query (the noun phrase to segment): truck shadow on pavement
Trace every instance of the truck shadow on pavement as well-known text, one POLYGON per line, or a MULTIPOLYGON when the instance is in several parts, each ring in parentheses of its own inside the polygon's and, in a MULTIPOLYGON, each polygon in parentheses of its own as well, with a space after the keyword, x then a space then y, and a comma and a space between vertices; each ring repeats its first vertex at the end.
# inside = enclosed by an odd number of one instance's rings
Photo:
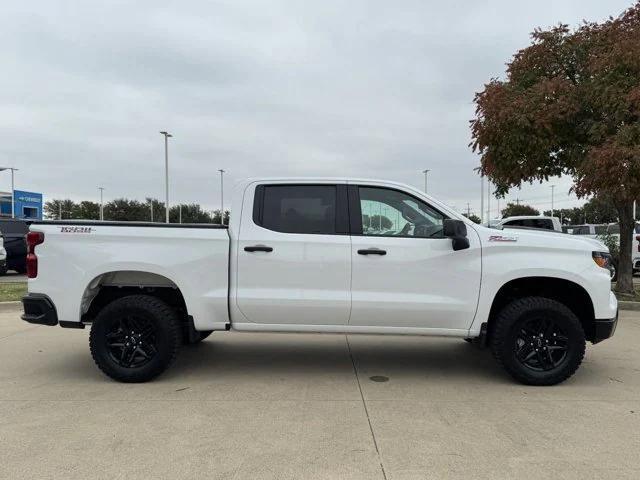
POLYGON ((174 365, 161 378, 178 378, 188 374, 191 379, 199 377, 242 375, 246 373, 277 376, 296 375, 319 376, 353 374, 355 366, 361 379, 368 381, 370 376, 384 375, 392 379, 399 377, 439 377, 482 380, 486 379, 509 382, 507 377, 494 361, 489 350, 481 350, 461 340, 408 339, 404 342, 396 338, 389 341, 384 337, 353 340, 350 336, 350 349, 341 341, 321 342, 298 338, 294 335, 281 335, 279 340, 220 341, 215 335, 200 344, 184 347, 174 365))
MULTIPOLYGON (((484 382, 513 383, 493 359, 489 350, 482 350, 459 339, 437 339, 417 337, 376 337, 358 338, 350 337, 350 349, 343 336, 307 336, 288 334, 264 334, 249 338, 243 334, 216 334, 200 344, 182 347, 175 363, 154 382, 181 381, 188 377, 190 382, 245 378, 250 382, 252 378, 282 378, 303 376, 310 382, 320 378, 354 376, 354 365, 362 382, 370 382, 370 376, 386 376, 392 382, 399 379, 423 381, 427 378, 447 379, 453 382, 484 382)), ((46 364, 46 376, 52 380, 58 377, 65 380, 108 379, 101 374, 86 351, 74 350, 46 364)))

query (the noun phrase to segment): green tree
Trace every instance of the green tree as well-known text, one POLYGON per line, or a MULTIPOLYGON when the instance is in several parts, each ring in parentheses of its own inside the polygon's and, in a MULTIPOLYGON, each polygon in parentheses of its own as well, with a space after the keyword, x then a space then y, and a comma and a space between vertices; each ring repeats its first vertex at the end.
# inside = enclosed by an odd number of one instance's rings
POLYGON ((387 230, 393 227, 393 222, 387 217, 383 215, 373 215, 370 217, 369 224, 370 228, 374 230, 387 230))
POLYGON ((119 198, 111 201, 104 205, 104 216, 105 220, 122 221, 150 221, 150 212, 149 205, 135 200, 131 200, 123 198, 119 198))
POLYGON ((539 215, 539 211, 536 209, 528 205, 514 203, 508 202, 507 205, 501 212, 502 217, 504 218, 512 216, 524 216, 539 215))
POLYGON ((74 218, 81 219, 94 220, 98 220, 100 217, 100 204, 96 202, 88 201, 82 201, 74 207, 74 218))
POLYGON ((464 216, 470 220, 477 224, 481 224, 481 220, 477 215, 473 214, 469 214, 463 213, 463 217, 464 216))
POLYGON ((69 219, 79 218, 76 215, 78 206, 72 200, 68 199, 61 200, 59 199, 55 199, 46 202, 44 206, 44 211, 45 217, 52 220, 69 219))
POLYGON ((508 65, 506 80, 493 79, 475 96, 476 114, 471 123, 473 149, 481 155, 481 172, 495 182, 497 195, 504 195, 511 187, 519 187, 523 182, 544 181, 559 175, 571 176, 574 182, 573 189, 579 197, 594 195, 610 198, 616 209, 620 227, 620 258, 617 288, 620 292, 633 293, 631 257, 631 247, 634 224, 632 209, 633 201, 640 197, 640 1, 616 18, 600 23, 584 23, 573 31, 565 24, 546 30, 537 29, 532 34, 532 44, 516 53, 508 65))
POLYGON ((147 197, 145 200, 144 207, 146 211, 143 215, 143 221, 152 221, 156 223, 164 223, 166 219, 165 203, 153 198, 147 197))
MULTIPOLYGON (((221 223, 220 218, 220 209, 218 209, 213 211, 212 219, 212 223, 216 224, 220 224, 221 223)), ((230 212, 227 210, 225 210, 224 215, 224 224, 227 225, 229 224, 230 212)))
POLYGON ((601 197, 594 197, 587 202, 583 207, 586 223, 612 223, 618 221, 618 212, 616 206, 612 201, 601 197))
POLYGON ((213 216, 208 212, 202 209, 201 205, 193 203, 195 204, 188 204, 176 205, 170 208, 170 223, 179 223, 181 218, 182 223, 213 223, 213 216))
POLYGON ((571 224, 577 224, 584 223, 584 211, 582 207, 573 207, 575 208, 555 209, 554 208, 553 215, 551 210, 545 210, 542 215, 549 216, 553 216, 557 217, 561 219, 562 223, 566 225, 571 224))

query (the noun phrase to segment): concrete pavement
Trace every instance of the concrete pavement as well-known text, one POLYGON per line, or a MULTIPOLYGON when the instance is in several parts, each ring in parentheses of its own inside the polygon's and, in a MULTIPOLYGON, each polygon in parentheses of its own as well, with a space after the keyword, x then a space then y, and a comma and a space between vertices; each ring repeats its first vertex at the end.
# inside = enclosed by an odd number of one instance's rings
POLYGON ((0 479, 64 478, 69 479, 205 478, 210 479, 484 479, 543 478, 566 479, 640 479, 640 312, 623 312, 615 338, 589 348, 582 368, 566 383, 553 388, 532 388, 513 383, 485 352, 460 340, 405 337, 216 333, 199 346, 184 348, 172 369, 151 384, 121 385, 103 376, 93 364, 88 349, 87 332, 29 325, 19 320, 17 312, 0 312, 0 479))

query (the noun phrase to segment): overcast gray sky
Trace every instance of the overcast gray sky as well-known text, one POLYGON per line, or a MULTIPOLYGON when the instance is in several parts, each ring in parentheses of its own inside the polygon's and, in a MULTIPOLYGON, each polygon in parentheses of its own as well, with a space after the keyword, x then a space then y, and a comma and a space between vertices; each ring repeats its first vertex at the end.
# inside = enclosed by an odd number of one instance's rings
MULTIPOLYGON (((629 0, 444 1, 258 1, 47 1, 4 2, 0 19, 0 163, 18 167, 16 188, 43 192, 47 198, 97 199, 97 185, 105 186, 105 198, 164 196, 163 142, 159 130, 167 129, 175 135, 170 144, 171 202, 199 202, 210 208, 219 207, 219 168, 227 169, 229 181, 249 176, 331 175, 385 178, 422 186, 422 169, 430 168, 429 193, 462 210, 468 202, 478 212, 480 182, 473 170, 479 161, 467 146, 470 140, 468 122, 473 116, 473 96, 491 77, 503 75, 505 63, 516 50, 529 44, 529 33, 537 26, 547 27, 561 21, 576 26, 582 19, 599 20, 618 14, 633 3, 629 0)), ((550 208, 550 186, 536 185, 511 194, 544 208, 550 208)), ((556 208, 575 204, 566 194, 571 182, 563 178, 556 182, 556 208)), ((0 189, 10 189, 10 174, 0 172, 0 189)))

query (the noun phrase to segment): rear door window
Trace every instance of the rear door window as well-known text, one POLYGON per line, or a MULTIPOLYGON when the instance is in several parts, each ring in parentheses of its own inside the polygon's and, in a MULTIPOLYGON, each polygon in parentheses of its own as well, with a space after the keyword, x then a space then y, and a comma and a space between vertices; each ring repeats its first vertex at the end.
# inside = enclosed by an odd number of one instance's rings
POLYGON ((262 206, 256 222, 263 227, 275 231, 287 233, 312 234, 337 234, 336 221, 337 189, 335 185, 265 185, 262 194, 262 206))

